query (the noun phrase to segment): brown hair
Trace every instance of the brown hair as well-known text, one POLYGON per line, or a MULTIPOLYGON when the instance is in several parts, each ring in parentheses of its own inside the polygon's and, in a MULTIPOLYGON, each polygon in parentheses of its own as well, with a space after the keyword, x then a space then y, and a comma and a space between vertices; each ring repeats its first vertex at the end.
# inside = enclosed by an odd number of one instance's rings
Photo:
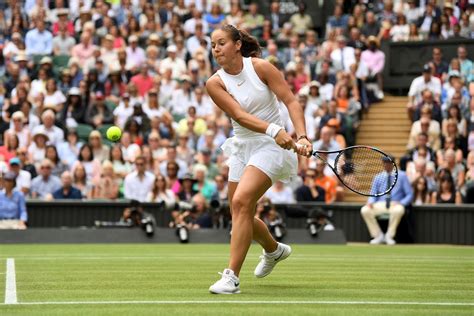
POLYGON ((232 41, 236 42, 240 40, 242 44, 240 51, 243 57, 260 57, 261 53, 261 48, 257 39, 245 31, 238 29, 232 25, 229 24, 222 27, 221 30, 229 34, 232 41))

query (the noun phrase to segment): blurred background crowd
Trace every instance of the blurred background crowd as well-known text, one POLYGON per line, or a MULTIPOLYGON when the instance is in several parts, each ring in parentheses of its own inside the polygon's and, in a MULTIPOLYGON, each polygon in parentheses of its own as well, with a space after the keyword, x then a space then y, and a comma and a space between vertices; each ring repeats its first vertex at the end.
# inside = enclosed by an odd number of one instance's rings
MULTIPOLYGON (((379 45, 384 41, 415 41, 474 37, 474 6, 472 1, 445 1, 385 0, 335 1, 335 7, 324 28, 316 28, 304 2, 297 2, 297 12, 284 19, 278 1, 270 3, 270 13, 263 15, 257 3, 233 0, 209 1, 199 0, 156 1, 136 0, 35 0, 17 1, 11 0, 0 3, 0 105, 2 112, 0 123, 0 171, 15 173, 15 186, 29 199, 135 199, 140 201, 163 202, 172 211, 178 201, 200 204, 227 199, 227 168, 220 146, 233 133, 230 119, 209 99, 204 83, 218 68, 210 53, 210 33, 224 24, 232 24, 257 37, 263 45, 263 57, 279 68, 304 109, 308 136, 317 150, 335 150, 355 144, 355 134, 369 106, 384 99, 382 74, 386 57, 379 45), (114 144, 103 137, 112 124, 124 130, 121 140, 114 144)), ((407 152, 400 165, 414 186, 414 203, 460 202, 467 183, 474 180, 474 109, 473 93, 474 67, 466 48, 460 45, 456 59, 445 60, 441 49, 433 48, 433 59, 428 61, 410 87, 407 111, 413 121, 407 152)), ((320 161, 301 158, 298 178, 289 184, 277 183, 265 194, 274 203, 293 203, 297 201, 344 201, 344 190, 328 167, 320 161)), ((288 131, 293 131, 283 105, 280 110, 288 131)))

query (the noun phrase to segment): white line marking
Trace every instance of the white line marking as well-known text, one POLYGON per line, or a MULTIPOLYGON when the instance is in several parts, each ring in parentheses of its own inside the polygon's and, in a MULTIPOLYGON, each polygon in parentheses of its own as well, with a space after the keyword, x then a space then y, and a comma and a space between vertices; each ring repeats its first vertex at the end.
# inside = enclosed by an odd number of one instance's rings
POLYGON ((5 300, 5 304, 18 304, 16 286, 15 262, 13 258, 11 258, 8 258, 6 264, 6 279, 5 300))
POLYGON ((474 306, 474 302, 418 302, 386 301, 263 301, 241 300, 243 301, 235 300, 195 300, 173 301, 169 300, 157 301, 78 301, 76 302, 72 301, 40 302, 22 302, 17 305, 111 305, 116 304, 120 305, 135 304, 165 305, 182 304, 263 304, 267 305, 272 304, 287 304, 298 305, 302 304, 321 305, 418 305, 427 306, 425 305, 434 306, 474 306))

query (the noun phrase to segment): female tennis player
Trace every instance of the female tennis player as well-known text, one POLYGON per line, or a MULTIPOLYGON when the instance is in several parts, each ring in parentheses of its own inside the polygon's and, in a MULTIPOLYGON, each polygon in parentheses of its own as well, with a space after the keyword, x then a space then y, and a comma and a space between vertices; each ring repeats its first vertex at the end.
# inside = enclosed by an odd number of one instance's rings
POLYGON ((285 181, 296 175, 297 167, 296 153, 307 156, 312 153, 312 146, 306 136, 303 110, 285 82, 280 72, 267 61, 257 58, 260 54, 260 47, 256 39, 230 25, 226 25, 211 34, 212 54, 221 68, 206 83, 208 93, 216 104, 231 117, 234 130, 234 137, 228 139, 222 146, 223 150, 229 158, 229 183, 228 192, 232 215, 232 228, 229 265, 221 274, 222 278, 210 287, 210 292, 217 294, 229 294, 240 293, 239 274, 252 240, 257 241, 263 248, 263 255, 255 270, 255 276, 261 278, 270 274, 275 264, 287 258, 291 253, 291 247, 276 242, 263 222, 254 216, 257 202, 276 180, 285 181), (279 114, 278 99, 282 101, 288 108, 297 136, 298 147, 290 135, 285 131, 279 114))

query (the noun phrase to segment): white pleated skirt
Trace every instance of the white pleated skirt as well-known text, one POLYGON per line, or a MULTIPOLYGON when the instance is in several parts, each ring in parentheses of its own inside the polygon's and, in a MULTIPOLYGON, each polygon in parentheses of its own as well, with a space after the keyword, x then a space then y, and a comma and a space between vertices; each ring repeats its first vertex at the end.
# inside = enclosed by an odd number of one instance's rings
POLYGON ((274 139, 264 134, 258 136, 246 137, 245 138, 236 136, 227 139, 221 147, 225 155, 230 158, 226 161, 229 167, 229 182, 239 182, 246 166, 252 165, 262 171, 270 178, 272 182, 281 181, 286 183, 291 181, 297 174, 297 166, 298 162, 296 153, 290 150, 286 150, 277 145, 274 139))

